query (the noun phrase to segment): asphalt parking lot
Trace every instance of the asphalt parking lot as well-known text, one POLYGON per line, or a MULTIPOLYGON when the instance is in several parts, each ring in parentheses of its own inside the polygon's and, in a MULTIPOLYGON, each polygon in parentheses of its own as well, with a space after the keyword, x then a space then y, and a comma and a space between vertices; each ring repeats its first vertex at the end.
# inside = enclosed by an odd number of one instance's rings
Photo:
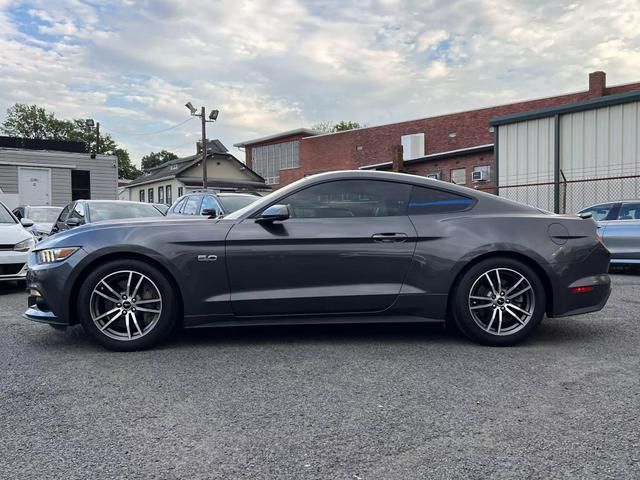
POLYGON ((26 296, 13 286, 0 285, 0 445, 0 471, 3 478, 163 478, 209 479, 214 478, 327 478, 331 479, 490 478, 640 478, 640 296, 640 274, 614 274, 614 291, 607 307, 600 313, 560 320, 546 319, 533 339, 519 347, 499 349, 476 346, 435 326, 322 326, 228 329, 186 332, 157 350, 127 354, 108 352, 90 341, 79 327, 63 333, 21 318, 26 296))

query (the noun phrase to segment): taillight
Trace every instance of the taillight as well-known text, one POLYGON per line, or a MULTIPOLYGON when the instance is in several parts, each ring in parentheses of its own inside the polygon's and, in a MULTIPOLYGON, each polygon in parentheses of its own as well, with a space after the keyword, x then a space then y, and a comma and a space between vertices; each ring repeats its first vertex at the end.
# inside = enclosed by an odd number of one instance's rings
POLYGON ((581 286, 579 287, 574 287, 570 289, 571 293, 575 294, 586 293, 592 291, 594 287, 592 286, 581 286))

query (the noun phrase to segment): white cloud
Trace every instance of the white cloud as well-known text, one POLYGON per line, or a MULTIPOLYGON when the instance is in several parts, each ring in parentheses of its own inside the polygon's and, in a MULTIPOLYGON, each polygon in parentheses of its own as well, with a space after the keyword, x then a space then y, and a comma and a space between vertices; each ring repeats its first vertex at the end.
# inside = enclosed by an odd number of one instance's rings
POLYGON ((81 0, 0 0, 0 112, 15 102, 39 103, 63 116, 94 117, 118 133, 112 134, 138 158, 151 150, 173 147, 183 154, 192 153, 199 130, 194 121, 159 135, 138 135, 163 129, 187 119, 186 101, 221 109, 219 121, 209 127, 227 145, 249 138, 332 119, 351 119, 371 125, 584 89, 588 71, 606 69, 611 84, 640 80, 637 69, 640 58, 640 7, 636 0, 590 0, 578 3, 547 0, 507 0, 497 3, 491 0, 359 0, 351 2, 286 0, 258 1, 163 0, 151 2, 89 2, 81 0))

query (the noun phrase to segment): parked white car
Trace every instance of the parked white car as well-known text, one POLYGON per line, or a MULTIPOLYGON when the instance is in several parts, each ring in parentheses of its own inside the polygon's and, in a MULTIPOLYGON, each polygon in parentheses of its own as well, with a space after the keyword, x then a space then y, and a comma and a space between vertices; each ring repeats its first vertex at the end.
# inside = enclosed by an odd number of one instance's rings
POLYGON ((4 204, 0 202, 0 281, 24 280, 26 276, 26 264, 28 253, 35 245, 36 241, 33 235, 24 228, 29 227, 34 223, 28 221, 21 223, 9 210, 4 204))

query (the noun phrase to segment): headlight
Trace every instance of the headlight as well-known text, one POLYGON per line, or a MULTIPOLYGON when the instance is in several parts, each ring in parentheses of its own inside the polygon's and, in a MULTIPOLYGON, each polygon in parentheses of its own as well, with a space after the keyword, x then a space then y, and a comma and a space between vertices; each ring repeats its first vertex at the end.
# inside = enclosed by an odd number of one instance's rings
POLYGON ((37 258, 37 262, 40 264, 47 264, 62 261, 66 259, 76 251, 78 250, 78 247, 66 247, 64 248, 60 248, 40 250, 36 252, 37 258))
POLYGON ((24 252, 28 251, 35 246, 35 238, 31 237, 18 243, 14 245, 14 251, 24 252))

